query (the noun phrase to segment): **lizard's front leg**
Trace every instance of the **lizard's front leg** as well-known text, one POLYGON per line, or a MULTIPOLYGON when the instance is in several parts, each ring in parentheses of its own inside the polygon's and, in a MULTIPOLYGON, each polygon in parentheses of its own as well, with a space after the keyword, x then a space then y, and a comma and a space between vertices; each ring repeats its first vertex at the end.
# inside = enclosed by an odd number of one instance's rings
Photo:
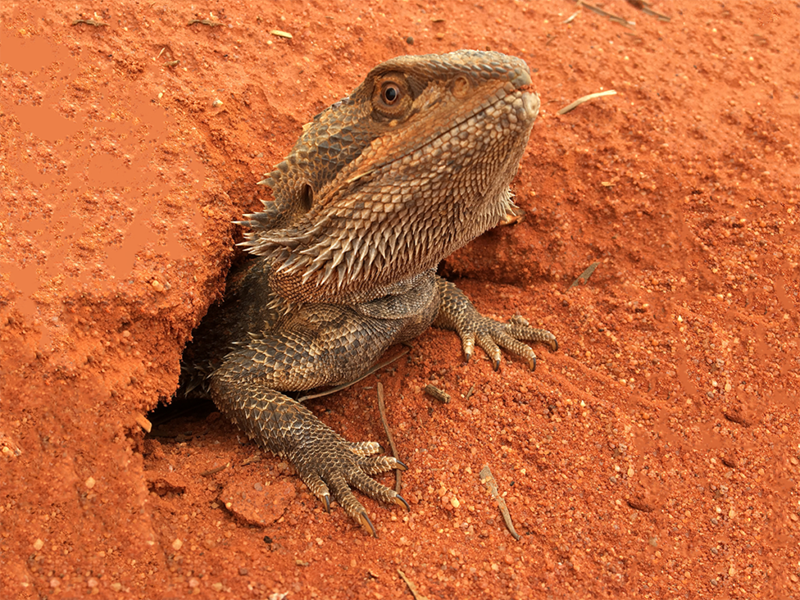
POLYGON ((434 325, 442 328, 456 331, 461 338, 464 353, 467 360, 471 358, 476 342, 489 356, 496 371, 499 367, 501 356, 500 347, 523 357, 533 371, 536 365, 536 356, 532 349, 521 340, 547 343, 554 352, 558 349, 558 344, 554 335, 547 330, 531 327, 523 317, 516 315, 505 324, 483 316, 477 311, 467 296, 452 283, 437 276, 436 280, 441 300, 441 304, 434 325))
POLYGON ((329 508, 331 495, 353 519, 375 536, 375 530, 364 508, 350 490, 351 485, 373 499, 409 507, 400 495, 372 479, 370 475, 394 469, 407 469, 404 464, 392 457, 374 455, 382 450, 377 442, 350 443, 323 423, 299 402, 280 392, 310 389, 322 385, 330 385, 354 379, 370 366, 391 342, 397 323, 366 318, 345 307, 319 306, 301 309, 287 321, 231 352, 211 377, 210 391, 215 404, 253 439, 272 452, 289 460, 314 494, 329 508))

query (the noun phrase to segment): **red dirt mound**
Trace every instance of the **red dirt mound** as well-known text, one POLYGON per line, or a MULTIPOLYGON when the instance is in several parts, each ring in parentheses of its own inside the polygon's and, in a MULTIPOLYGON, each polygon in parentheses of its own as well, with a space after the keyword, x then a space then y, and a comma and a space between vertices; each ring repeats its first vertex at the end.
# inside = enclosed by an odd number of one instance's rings
POLYGON ((0 590, 5 598, 158 597, 304 598, 411 597, 406 579, 426 598, 786 598, 799 596, 800 429, 798 160, 800 7, 794 2, 661 2, 650 8, 672 17, 664 22, 621 0, 608 0, 601 8, 634 24, 615 21, 567 0, 379 3, 218 1, 196 4, 124 0, 91 4, 44 1, 0 5, 0 590), (451 51, 460 48, 493 49, 525 58, 543 106, 514 187, 526 220, 485 234, 442 266, 487 314, 504 319, 518 313, 558 334, 561 350, 536 349, 541 359, 535 373, 508 356, 496 373, 482 355, 465 364, 455 335, 432 329, 401 360, 344 392, 310 402, 312 410, 349 439, 385 440, 376 405, 376 380, 385 386, 389 421, 408 471, 402 480, 411 513, 365 500, 380 538, 367 538, 336 505, 327 515, 286 464, 258 450, 210 406, 153 415, 156 427, 147 437, 138 422, 176 389, 181 350, 210 304, 219 298, 240 231, 230 222, 271 196, 255 182, 290 150, 305 121, 352 90, 372 66, 395 55, 451 51), (512 538, 478 473, 489 464, 521 539, 512 538), (443 406, 420 391, 428 382, 448 391, 454 400, 443 406), (588 93, 616 90, 560 116, 557 110, 588 93), (572 281, 596 262, 589 281, 571 288, 572 281))

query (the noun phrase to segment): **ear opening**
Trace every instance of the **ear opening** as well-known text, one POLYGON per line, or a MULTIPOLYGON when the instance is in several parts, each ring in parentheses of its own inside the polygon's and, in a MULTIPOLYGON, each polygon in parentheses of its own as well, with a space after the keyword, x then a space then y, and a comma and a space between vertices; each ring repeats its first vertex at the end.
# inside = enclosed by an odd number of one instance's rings
POLYGON ((314 191, 310 184, 304 183, 301 189, 299 200, 300 205, 303 211, 304 212, 308 212, 311 208, 313 204, 314 198, 314 191))

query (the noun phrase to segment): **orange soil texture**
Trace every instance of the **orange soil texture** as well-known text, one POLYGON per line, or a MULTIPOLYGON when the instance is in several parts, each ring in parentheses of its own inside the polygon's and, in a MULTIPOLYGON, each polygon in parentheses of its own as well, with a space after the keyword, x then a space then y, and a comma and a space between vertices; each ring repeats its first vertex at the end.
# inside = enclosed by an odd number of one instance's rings
POLYGON ((404 576, 427 598, 788 598, 800 595, 798 341, 799 242, 800 8, 796 2, 661 2, 651 7, 672 17, 664 22, 621 0, 604 2, 603 9, 635 24, 623 25, 566 0, 463 2, 134 2, 42 2, 4 2, 0 7, 0 584, 3 598, 164 598, 194 595, 204 598, 411 598, 404 576), (483 313, 505 319, 517 312, 557 334, 561 350, 540 349, 536 372, 508 355, 497 373, 482 354, 465 363, 455 334, 433 329, 419 338, 408 355, 344 392, 309 402, 312 411, 350 440, 385 440, 375 399, 378 379, 385 385, 388 420, 408 471, 401 482, 411 513, 364 499, 380 537, 370 539, 335 505, 327 515, 286 464, 258 449, 210 406, 149 414, 156 427, 147 436, 137 421, 175 392, 182 348, 211 303, 219 299, 241 230, 230 222, 272 196, 255 182, 288 153, 306 121, 354 88, 373 65, 396 55, 446 52, 461 48, 491 49, 522 57, 529 63, 543 107, 513 188, 528 217, 521 223, 489 232, 449 259, 441 270, 464 289, 483 313), (478 472, 489 464, 521 539, 512 538, 478 472), (585 94, 614 89, 617 95, 598 98, 562 115, 556 111, 585 94), (421 392, 431 382, 454 397, 446 406, 421 392), (569 286, 592 262, 599 265, 585 284, 569 286))

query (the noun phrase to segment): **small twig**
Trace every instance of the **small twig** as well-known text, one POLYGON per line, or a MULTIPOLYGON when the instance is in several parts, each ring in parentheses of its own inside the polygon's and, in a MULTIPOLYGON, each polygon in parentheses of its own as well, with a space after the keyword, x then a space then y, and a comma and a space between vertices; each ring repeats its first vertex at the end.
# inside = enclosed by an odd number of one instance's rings
POLYGON ((406 349, 396 356, 373 367, 358 379, 315 394, 305 395, 298 399, 299 402, 303 402, 309 400, 329 395, 347 388, 355 384, 384 367, 391 364, 409 352, 410 350, 406 349))
POLYGON ((568 291, 574 287, 580 284, 581 282, 585 284, 593 273, 599 264, 599 262, 594 262, 581 273, 572 283, 567 290, 568 291))
POLYGON ((473 394, 475 389, 475 385, 472 385, 468 391, 465 397, 465 402, 468 401, 473 394))
POLYGON ((143 414, 136 412, 134 416, 136 422, 145 432, 150 433, 152 429, 152 424, 143 414))
POLYGON ((608 90, 601 92, 595 93, 584 96, 575 101, 559 110, 558 113, 560 115, 566 114, 574 109, 578 106, 588 101, 601 97, 615 95, 618 93, 614 90, 608 90))
POLYGON ((397 571, 400 576, 404 581, 408 587, 415 599, 416 600, 426 600, 425 596, 424 596, 419 593, 414 585, 399 568, 397 571))
POLYGON ((488 465, 485 465, 481 470, 479 475, 481 482, 485 484, 493 498, 497 503, 505 524, 508 530, 517 542, 520 538, 513 525, 507 506, 503 497, 499 495, 497 484, 488 465))
POLYGON ((427 384, 424 389, 424 392, 444 404, 449 404, 451 399, 450 395, 445 392, 437 387, 431 384, 427 384))
POLYGON ((664 15, 652 10, 650 7, 652 5, 642 0, 627 0, 628 3, 638 9, 642 10, 647 15, 655 17, 662 21, 668 22, 671 21, 671 17, 664 15))
MULTIPOLYGON (((391 430, 389 427, 386 412, 384 399, 383 386, 381 382, 377 382, 378 403, 381 420, 391 449, 392 455, 395 459, 399 460, 397 449, 392 436, 391 430)), ((395 469, 396 480, 395 491, 399 494, 401 491, 401 472, 399 469, 395 469)))
POLYGON ((574 20, 580 13, 580 11, 577 11, 574 13, 564 21, 563 20, 563 24, 568 24, 574 20))
POLYGON ((293 39, 293 38, 292 34, 284 31, 278 30, 271 30, 270 33, 272 35, 285 38, 288 39, 293 39))
POLYGON ((260 462, 262 458, 261 452, 257 452, 257 453, 247 458, 242 462, 242 466, 246 466, 253 463, 260 462))
POLYGON ((226 464, 213 468, 204 472, 200 473, 201 476, 206 477, 217 473, 229 467, 231 463, 226 463, 226 464))
POLYGON ((212 27, 220 26, 223 25, 219 22, 206 19, 194 19, 188 22, 187 26, 190 26, 194 24, 200 24, 212 27))
POLYGON ((93 26, 97 28, 107 26, 107 24, 102 22, 97 21, 93 19, 80 19, 73 21, 72 26, 80 24, 85 24, 93 26))
POLYGON ((164 63, 164 66, 169 67, 173 67, 178 65, 180 61, 178 60, 171 60, 173 61, 168 61, 164 63))
POLYGON ((621 24, 627 27, 632 27, 636 24, 628 21, 623 18, 603 10, 598 7, 592 5, 587 3, 582 0, 575 0, 579 7, 580 6, 585 7, 591 11, 601 16, 603 16, 614 22, 621 24))

